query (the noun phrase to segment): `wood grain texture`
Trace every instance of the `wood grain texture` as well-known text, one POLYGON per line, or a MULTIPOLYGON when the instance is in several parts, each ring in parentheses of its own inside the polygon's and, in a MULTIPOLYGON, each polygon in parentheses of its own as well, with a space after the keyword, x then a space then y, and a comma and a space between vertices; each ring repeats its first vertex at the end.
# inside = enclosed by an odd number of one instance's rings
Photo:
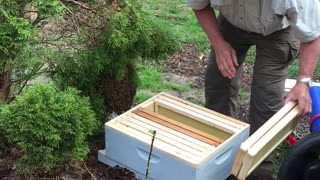
POLYGON ((141 108, 138 108, 138 109, 131 112, 135 114, 145 118, 162 125, 182 133, 199 140, 214 146, 216 147, 220 145, 220 144, 224 141, 220 139, 209 134, 207 134, 196 129, 181 123, 173 120, 161 115, 151 112, 141 108))

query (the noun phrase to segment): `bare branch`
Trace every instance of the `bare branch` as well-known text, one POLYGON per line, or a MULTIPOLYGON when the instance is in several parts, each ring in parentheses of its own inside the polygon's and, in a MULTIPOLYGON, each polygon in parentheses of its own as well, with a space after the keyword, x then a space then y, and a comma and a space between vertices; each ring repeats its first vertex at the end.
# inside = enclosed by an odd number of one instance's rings
POLYGON ((65 3, 71 3, 78 6, 82 8, 93 12, 96 13, 96 10, 93 9, 80 2, 73 0, 59 0, 65 3))

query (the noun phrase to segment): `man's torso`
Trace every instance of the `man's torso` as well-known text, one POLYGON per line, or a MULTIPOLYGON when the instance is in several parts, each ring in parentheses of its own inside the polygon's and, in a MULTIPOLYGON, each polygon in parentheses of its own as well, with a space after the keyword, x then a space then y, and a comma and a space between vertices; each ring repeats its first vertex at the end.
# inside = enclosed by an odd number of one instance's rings
POLYGON ((274 32, 285 28, 289 26, 289 24, 285 16, 275 14, 274 9, 273 2, 275 0, 211 0, 211 5, 221 13, 230 23, 239 28, 245 31, 258 33, 264 35, 268 35, 274 32))

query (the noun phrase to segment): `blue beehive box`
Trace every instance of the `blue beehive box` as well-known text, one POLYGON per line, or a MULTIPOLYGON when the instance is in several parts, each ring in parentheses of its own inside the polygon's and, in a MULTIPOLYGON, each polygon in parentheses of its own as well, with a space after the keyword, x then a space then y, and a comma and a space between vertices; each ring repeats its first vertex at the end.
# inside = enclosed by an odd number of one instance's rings
POLYGON ((249 125, 245 123, 175 97, 164 93, 160 93, 143 103, 122 114, 114 119, 105 124, 105 142, 106 146, 104 150, 100 150, 98 154, 98 159, 105 164, 112 166, 118 165, 129 169, 135 173, 138 179, 144 179, 146 172, 152 137, 150 130, 156 130, 156 133, 151 156, 149 170, 149 179, 160 180, 221 180, 225 179, 229 176, 241 143, 245 141, 249 136, 249 125))

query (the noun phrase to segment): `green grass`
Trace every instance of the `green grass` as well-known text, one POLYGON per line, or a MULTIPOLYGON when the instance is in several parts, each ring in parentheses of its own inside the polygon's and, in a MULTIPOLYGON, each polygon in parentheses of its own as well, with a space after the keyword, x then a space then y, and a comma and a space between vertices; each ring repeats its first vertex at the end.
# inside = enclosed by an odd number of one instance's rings
POLYGON ((140 80, 138 87, 139 90, 148 90, 152 92, 159 93, 165 90, 175 90, 181 92, 187 92, 188 90, 189 85, 185 86, 175 84, 166 82, 165 81, 162 74, 161 73, 162 70, 159 67, 146 65, 145 66, 141 65, 140 69, 138 72, 138 73, 140 80))
POLYGON ((139 84, 138 89, 148 89, 154 92, 161 92, 159 91, 163 90, 163 77, 155 67, 152 67, 144 69, 143 70, 139 72, 140 83, 139 84))
MULTIPOLYGON (((296 60, 289 66, 288 71, 288 78, 292 79, 296 79, 298 77, 299 71, 299 66, 300 62, 298 58, 297 60, 296 60)), ((317 66, 314 73, 314 80, 319 81, 320 79, 320 61, 318 61, 317 66)))
POLYGON ((314 76, 314 80, 315 80, 319 81, 320 79, 320 62, 318 59, 317 68, 315 69, 314 76))
POLYGON ((257 47, 253 46, 248 50, 245 62, 249 64, 254 64, 256 56, 256 49, 255 48, 257 47))
POLYGON ((135 106, 151 98, 152 96, 151 94, 145 93, 137 93, 135 97, 134 98, 134 104, 135 106))
POLYGON ((274 171, 276 173, 278 173, 279 170, 282 162, 285 158, 287 154, 289 149, 290 149, 290 145, 286 142, 283 142, 276 148, 276 152, 275 157, 277 161, 275 162, 274 171))
POLYGON ((299 69, 299 60, 295 60, 288 68, 288 78, 291 79, 296 79, 298 77, 299 69))
POLYGON ((208 51, 210 47, 209 42, 206 35, 201 28, 191 8, 187 5, 186 0, 177 0, 173 1, 163 0, 143 0, 144 5, 144 9, 152 13, 156 18, 155 20, 160 24, 164 25, 169 28, 173 30, 173 31, 177 37, 182 43, 186 42, 187 43, 196 43, 198 51, 208 51))

